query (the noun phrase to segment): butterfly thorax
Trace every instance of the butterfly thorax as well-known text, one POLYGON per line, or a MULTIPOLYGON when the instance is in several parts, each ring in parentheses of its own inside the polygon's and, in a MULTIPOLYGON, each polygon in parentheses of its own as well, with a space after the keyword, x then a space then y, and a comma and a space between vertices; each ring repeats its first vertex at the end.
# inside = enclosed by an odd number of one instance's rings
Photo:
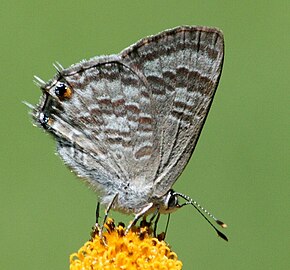
POLYGON ((124 190, 119 189, 114 192, 106 193, 107 194, 102 193, 100 197, 101 203, 102 204, 107 207, 110 203, 114 200, 114 202, 111 209, 127 214, 133 214, 135 215, 145 210, 144 214, 146 215, 151 214, 157 212, 164 214, 172 213, 179 208, 178 199, 173 190, 170 190, 165 194, 161 196, 156 196, 152 193, 152 189, 148 189, 148 193, 142 189, 142 191, 130 188, 124 190), (113 197, 116 197, 115 201, 113 197))

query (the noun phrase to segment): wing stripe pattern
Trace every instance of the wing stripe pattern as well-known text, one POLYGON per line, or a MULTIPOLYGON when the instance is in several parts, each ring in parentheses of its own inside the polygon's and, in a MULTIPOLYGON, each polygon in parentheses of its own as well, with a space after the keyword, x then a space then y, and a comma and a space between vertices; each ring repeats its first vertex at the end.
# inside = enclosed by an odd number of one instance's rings
POLYGON ((187 163, 193 151, 207 115, 216 89, 222 66, 223 58, 223 37, 220 31, 215 29, 183 27, 174 29, 156 36, 153 36, 141 41, 123 52, 123 57, 130 67, 142 76, 152 94, 152 106, 154 106, 154 116, 158 125, 157 125, 160 143, 159 148, 161 161, 154 175, 155 194, 160 197, 169 190, 180 174, 187 163))
POLYGON ((113 206, 126 212, 136 212, 144 207, 145 202, 150 202, 153 198, 163 196, 172 186, 186 165, 194 149, 211 105, 221 72, 223 57, 223 35, 218 29, 210 28, 185 26, 165 31, 157 35, 143 39, 116 55, 97 57, 81 62, 59 72, 52 80, 42 87, 44 93, 38 106, 34 111, 34 119, 57 138, 58 144, 58 152, 68 166, 92 186, 92 188, 100 192, 103 203, 108 204, 115 194, 122 191, 124 196, 113 206), (58 97, 55 90, 60 82, 68 86, 72 92, 68 99, 58 97), (134 199, 138 202, 139 206, 134 205, 134 199))

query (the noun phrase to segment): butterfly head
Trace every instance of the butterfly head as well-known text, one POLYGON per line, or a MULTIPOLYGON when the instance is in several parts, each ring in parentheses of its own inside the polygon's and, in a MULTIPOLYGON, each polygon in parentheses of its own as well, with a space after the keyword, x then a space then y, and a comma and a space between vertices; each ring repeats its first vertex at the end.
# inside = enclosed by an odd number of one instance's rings
POLYGON ((167 214, 171 213, 175 211, 180 207, 178 199, 178 195, 171 189, 162 197, 162 202, 160 206, 159 212, 163 214, 167 214))

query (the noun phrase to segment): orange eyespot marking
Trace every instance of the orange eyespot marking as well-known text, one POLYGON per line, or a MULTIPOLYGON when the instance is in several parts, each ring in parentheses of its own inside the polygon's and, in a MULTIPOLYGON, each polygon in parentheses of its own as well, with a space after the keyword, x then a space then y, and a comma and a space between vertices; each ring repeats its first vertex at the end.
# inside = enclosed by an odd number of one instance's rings
POLYGON ((64 83, 60 82, 56 85, 55 89, 55 93, 57 97, 61 100, 68 99, 72 97, 72 89, 67 85, 64 83))

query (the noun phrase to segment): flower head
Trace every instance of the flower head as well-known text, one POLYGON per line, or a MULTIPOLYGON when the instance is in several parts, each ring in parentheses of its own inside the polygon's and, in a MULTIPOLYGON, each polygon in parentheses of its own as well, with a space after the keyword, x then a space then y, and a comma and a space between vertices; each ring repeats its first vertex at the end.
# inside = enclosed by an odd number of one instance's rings
POLYGON ((77 253, 73 253, 70 257, 70 270, 93 270, 100 269, 104 270, 121 269, 134 270, 138 269, 171 270, 182 269, 182 263, 177 259, 177 255, 171 251, 168 245, 163 240, 152 237, 153 233, 148 222, 143 221, 140 226, 133 226, 126 235, 124 224, 120 224, 116 227, 112 219, 108 219, 105 225, 106 231, 102 233, 102 238, 100 238, 99 233, 100 229, 97 225, 92 234, 92 239, 84 244, 77 253))

